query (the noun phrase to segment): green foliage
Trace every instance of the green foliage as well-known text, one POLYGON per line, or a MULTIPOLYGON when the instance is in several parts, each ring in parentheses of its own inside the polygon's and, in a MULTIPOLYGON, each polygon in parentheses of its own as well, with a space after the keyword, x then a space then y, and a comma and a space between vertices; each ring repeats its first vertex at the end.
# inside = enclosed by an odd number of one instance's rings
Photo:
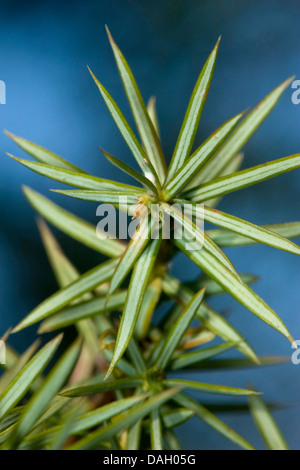
POLYGON ((284 362, 283 358, 258 356, 243 334, 208 304, 213 296, 228 293, 260 319, 292 341, 291 333, 281 319, 249 286, 258 279, 254 274, 238 273, 222 248, 260 243, 299 255, 300 247, 289 239, 300 236, 300 222, 259 226, 214 208, 221 196, 300 167, 300 154, 294 155, 240 171, 243 156, 239 152, 274 107, 290 81, 284 82, 249 113, 241 113, 220 126, 198 149, 192 151, 197 130, 213 75, 219 40, 204 66, 192 94, 168 170, 161 145, 155 99, 151 97, 147 108, 128 64, 108 31, 109 38, 139 136, 139 141, 117 104, 96 77, 91 74, 108 109, 140 168, 141 173, 104 151, 105 158, 133 178, 138 186, 111 181, 91 175, 51 152, 11 133, 5 132, 15 143, 33 157, 37 162, 11 157, 26 167, 42 175, 76 188, 57 192, 77 199, 110 203, 124 211, 120 196, 126 196, 139 222, 130 243, 108 238, 99 240, 94 227, 29 188, 23 188, 29 203, 44 220, 86 246, 110 259, 81 275, 66 256, 44 221, 39 221, 41 236, 60 289, 30 312, 14 329, 14 333, 40 322, 39 334, 76 327, 78 338, 56 361, 53 357, 61 340, 61 334, 38 351, 37 341, 20 356, 7 345, 7 362, 0 380, 0 449, 180 449, 174 429, 194 416, 241 448, 253 449, 252 445, 216 416, 217 411, 232 412, 249 409, 268 449, 286 449, 287 445, 270 413, 270 408, 255 390, 200 382, 184 378, 181 373, 234 369, 284 362), (201 270, 201 275, 191 283, 183 283, 168 272, 171 261, 179 251, 185 253, 201 270), (248 397, 249 402, 215 402, 191 398, 185 391, 203 394, 248 397), (204 219, 220 228, 205 231, 196 224, 197 203, 204 203, 204 219), (156 310, 168 298, 171 307, 158 323, 155 316, 156 310), (172 221, 170 239, 163 237, 163 221, 166 216, 172 221), (200 244, 194 251, 185 248, 191 237, 200 244), (184 228, 184 234, 178 239, 174 234, 175 223, 184 228), (233 348, 238 352, 236 357, 218 358, 233 348), (44 370, 52 358, 54 364, 46 374, 44 370), (156 238, 149 238, 154 225, 157 229, 156 238), (189 207, 188 218, 178 207, 189 207), (156 217, 151 218, 156 207, 156 217))

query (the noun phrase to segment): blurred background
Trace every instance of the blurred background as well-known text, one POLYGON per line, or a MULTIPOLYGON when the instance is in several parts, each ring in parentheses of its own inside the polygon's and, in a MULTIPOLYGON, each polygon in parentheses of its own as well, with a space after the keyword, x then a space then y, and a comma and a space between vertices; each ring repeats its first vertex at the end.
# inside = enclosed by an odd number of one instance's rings
MULTIPOLYGON (((0 106, 1 127, 50 149, 96 175, 131 182, 105 161, 98 149, 99 145, 120 158, 133 162, 86 68, 87 63, 117 101, 131 123, 129 111, 104 28, 106 23, 129 61, 145 99, 156 94, 163 145, 166 155, 170 159, 191 92, 201 68, 220 34, 222 38, 215 74, 197 137, 197 145, 226 120, 249 106, 253 106, 281 82, 293 74, 300 78, 299 62, 300 6, 298 1, 268 0, 251 1, 229 0, 225 2, 210 0, 113 0, 31 1, 1 0, 0 41, 1 46, 0 79, 6 82, 7 103, 0 106)), ((14 325, 41 301, 55 291, 56 284, 48 264, 35 223, 35 215, 22 193, 22 184, 30 186, 96 224, 96 205, 71 201, 50 193, 49 189, 60 185, 31 172, 8 158, 4 151, 23 157, 22 152, 1 132, 0 193, 0 338, 9 326, 14 325)), ((262 278, 254 288, 282 317, 296 339, 300 339, 300 262, 298 257, 268 247, 258 246, 227 251, 239 271, 258 273, 262 278)), ((269 400, 282 403, 286 406, 275 414, 291 447, 300 449, 300 367, 290 363, 282 366, 229 373, 201 374, 201 381, 244 387, 249 379, 269 400)), ((224 197, 220 208, 259 224, 300 220, 300 169, 251 188, 224 197)), ((245 167, 300 152, 300 107, 291 103, 292 88, 289 88, 271 115, 245 148, 245 167)), ((284 338, 255 318, 235 301, 223 296, 216 299, 214 306, 231 312, 231 320, 247 337, 260 355, 277 354, 291 356, 291 346, 284 338)), ((235 446, 194 419, 178 430, 186 449, 231 449, 235 446)), ((98 263, 101 257, 58 233, 58 237, 66 252, 82 272, 98 263)), ((262 443, 249 417, 242 414, 237 416, 219 415, 257 447, 261 449, 262 443)), ((36 328, 11 337, 11 343, 20 351, 35 337, 36 328)), ((172 270, 183 279, 191 279, 198 272, 185 260, 181 260, 180 270, 175 263, 172 270)))

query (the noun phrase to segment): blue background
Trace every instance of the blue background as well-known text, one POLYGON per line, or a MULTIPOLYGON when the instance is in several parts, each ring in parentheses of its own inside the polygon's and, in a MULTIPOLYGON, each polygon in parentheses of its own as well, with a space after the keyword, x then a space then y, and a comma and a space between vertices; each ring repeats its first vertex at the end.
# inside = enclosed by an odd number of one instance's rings
MULTIPOLYGON (((222 38, 214 79, 201 122, 196 144, 198 144, 223 122, 248 106, 253 106, 283 80, 294 74, 300 79, 299 61, 300 3, 295 1, 264 0, 254 1, 136 0, 86 1, 2 1, 0 19, 0 79, 7 83, 7 105, 0 105, 0 118, 2 127, 52 150, 94 174, 131 182, 103 160, 97 145, 130 162, 131 158, 87 71, 87 63, 108 89, 128 116, 128 108, 103 26, 108 24, 115 39, 127 57, 145 98, 156 95, 164 150, 170 159, 191 91, 201 68, 220 34, 222 38)), ((5 150, 22 157, 21 151, 1 133, 0 192, 0 336, 11 325, 15 324, 57 287, 48 266, 35 223, 35 215, 22 194, 21 187, 24 183, 49 196, 48 189, 60 186, 23 168, 4 155, 5 150)), ((239 270, 258 273, 262 278, 256 287, 257 292, 281 315, 296 339, 300 338, 299 302, 300 298, 299 258, 268 247, 258 246, 227 251, 239 270)), ((201 380, 244 387, 249 379, 264 393, 267 399, 278 401, 287 406, 275 414, 292 448, 300 449, 299 391, 300 383, 300 366, 288 365, 229 373, 201 374, 201 380)), ((299 220, 300 169, 270 181, 225 197, 220 208, 259 224, 299 220)), ((291 103, 292 90, 288 89, 271 115, 245 148, 245 167, 300 152, 300 107, 291 103)), ((217 299, 214 305, 231 312, 231 320, 253 343, 258 354, 281 354, 289 356, 293 352, 286 340, 254 317, 236 302, 223 296, 217 299)), ((178 431, 186 449, 214 448, 223 449, 236 448, 222 437, 193 419, 178 431)), ((82 271, 96 264, 101 258, 58 233, 59 239, 67 253, 82 271)), ((249 417, 243 414, 236 416, 220 416, 259 448, 263 445, 249 417)), ((63 199, 55 194, 51 198, 96 223, 95 206, 63 199)), ((36 335, 34 329, 11 338, 15 347, 21 350, 36 335)), ((181 259, 180 268, 175 264, 174 271, 183 278, 188 279, 198 272, 187 262, 181 259)))

